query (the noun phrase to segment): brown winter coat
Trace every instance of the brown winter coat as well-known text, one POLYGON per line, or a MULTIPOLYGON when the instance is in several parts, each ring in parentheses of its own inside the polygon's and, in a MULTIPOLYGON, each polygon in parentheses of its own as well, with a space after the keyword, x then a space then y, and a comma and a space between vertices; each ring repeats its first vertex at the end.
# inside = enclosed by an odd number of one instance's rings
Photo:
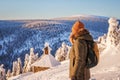
POLYGON ((76 79, 77 80, 89 80, 90 76, 90 72, 89 69, 87 69, 85 65, 86 65, 86 61, 87 49, 87 45, 85 40, 93 40, 93 38, 92 37, 86 29, 83 30, 78 33, 80 34, 75 35, 74 43, 73 44, 70 51, 70 78, 75 77, 76 79))

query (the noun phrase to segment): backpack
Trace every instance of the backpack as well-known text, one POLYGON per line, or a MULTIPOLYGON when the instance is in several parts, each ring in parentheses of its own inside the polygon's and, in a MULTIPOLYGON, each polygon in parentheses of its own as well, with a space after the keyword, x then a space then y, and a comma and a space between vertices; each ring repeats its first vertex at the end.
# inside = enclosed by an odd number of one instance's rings
POLYGON ((99 52, 97 43, 93 41, 86 41, 87 45, 87 53, 86 62, 86 66, 87 68, 91 68, 97 65, 99 60, 99 52))

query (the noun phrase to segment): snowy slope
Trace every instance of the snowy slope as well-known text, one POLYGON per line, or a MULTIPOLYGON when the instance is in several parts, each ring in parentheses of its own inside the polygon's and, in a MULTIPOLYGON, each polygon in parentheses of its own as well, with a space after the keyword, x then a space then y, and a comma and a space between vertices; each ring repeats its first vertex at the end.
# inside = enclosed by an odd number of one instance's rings
MULTIPOLYGON (((100 61, 98 65, 95 67, 91 69, 91 79, 102 80, 119 80, 120 78, 120 62, 119 64, 120 58, 119 59, 120 53, 116 53, 116 55, 109 54, 110 51, 112 51, 110 47, 108 51, 107 49, 107 52, 104 53, 104 57, 103 55, 100 57, 100 61)), ((69 60, 65 60, 67 61, 63 61, 59 66, 51 68, 51 69, 44 71, 30 74, 30 75, 23 76, 23 74, 15 77, 12 77, 8 80, 69 80, 69 60)), ((27 72, 26 74, 28 74, 27 72)))
MULTIPOLYGON (((98 65, 95 67, 91 69, 91 79, 102 80, 120 80, 120 62, 119 64, 120 58, 119 59, 120 53, 116 53, 116 49, 112 47, 112 51, 111 48, 107 49, 104 51, 103 50, 103 54, 100 57, 100 61, 98 65), (111 51, 114 54, 110 54, 111 51)), ((62 64, 56 67, 54 67, 48 70, 40 72, 29 74, 28 73, 20 75, 15 77, 12 77, 8 80, 69 80, 69 60, 65 60, 67 61, 64 61, 61 63, 62 64)))
MULTIPOLYGON (((48 70, 35 73, 29 74, 31 75, 27 75, 25 76, 21 75, 14 77, 12 77, 8 80, 69 80, 69 69, 68 71, 69 67, 69 60, 66 60, 68 61, 64 61, 63 64, 62 62, 60 66, 54 67, 48 70)), ((27 72, 26 74, 28 74, 27 72)))
POLYGON ((106 49, 105 49, 101 54, 100 60, 98 65, 90 71, 94 72, 93 73, 93 76, 98 80, 102 79, 107 80, 119 80, 120 78, 120 62, 119 64, 120 58, 119 59, 120 55, 119 49, 116 49, 116 47, 110 47, 106 49))

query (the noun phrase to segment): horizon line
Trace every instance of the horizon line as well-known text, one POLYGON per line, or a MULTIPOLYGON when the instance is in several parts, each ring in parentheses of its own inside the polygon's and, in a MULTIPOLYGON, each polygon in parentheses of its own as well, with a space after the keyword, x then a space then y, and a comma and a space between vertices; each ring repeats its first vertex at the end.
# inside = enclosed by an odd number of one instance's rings
MULTIPOLYGON (((12 20, 14 21, 17 20, 15 21, 20 20, 48 20, 60 18, 64 18, 75 17, 85 16, 90 17, 96 16, 97 17, 101 17, 112 18, 109 16, 97 15, 93 15, 83 14, 79 14, 77 15, 65 16, 58 17, 46 18, 23 18, 19 19, 21 18, 13 19, 0 19, 2 21, 6 20, 4 21, 9 20, 7 21, 12 20)), ((119 18, 114 17, 114 18, 119 19, 119 18)))

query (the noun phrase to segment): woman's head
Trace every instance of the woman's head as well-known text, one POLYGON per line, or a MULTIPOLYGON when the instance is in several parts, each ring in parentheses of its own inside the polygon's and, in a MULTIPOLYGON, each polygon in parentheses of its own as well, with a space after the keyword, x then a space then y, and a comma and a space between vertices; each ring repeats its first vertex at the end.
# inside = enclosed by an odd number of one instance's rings
POLYGON ((84 29, 84 24, 82 22, 78 21, 77 21, 73 24, 72 29, 72 31, 70 35, 70 42, 73 44, 74 41, 73 41, 75 37, 75 35, 78 35, 80 31, 84 30, 85 28, 84 29))
POLYGON ((81 22, 79 21, 77 21, 73 24, 72 29, 72 33, 75 34, 79 33, 80 31, 84 29, 84 24, 81 22))

